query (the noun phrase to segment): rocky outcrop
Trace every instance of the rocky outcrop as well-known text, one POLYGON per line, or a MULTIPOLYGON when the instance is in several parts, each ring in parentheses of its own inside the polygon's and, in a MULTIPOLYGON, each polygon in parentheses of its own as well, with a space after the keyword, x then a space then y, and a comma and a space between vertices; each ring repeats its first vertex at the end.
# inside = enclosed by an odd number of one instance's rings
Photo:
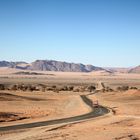
POLYGON ((20 69, 24 70, 28 70, 45 71, 55 71, 72 72, 89 72, 93 71, 104 70, 103 68, 92 66, 94 65, 86 65, 79 63, 71 63, 59 61, 49 60, 37 60, 29 64, 25 62, 12 62, 4 61, 0 61, 0 67, 6 67, 20 69))
POLYGON ((24 65, 22 64, 27 65, 27 63, 25 62, 19 62, 21 61, 17 62, 13 62, 5 61, 0 61, 0 67, 4 67, 15 68, 19 66, 20 68, 20 65, 24 65))
POLYGON ((70 63, 65 62, 50 60, 36 60, 35 62, 31 63, 31 64, 28 68, 28 69, 33 70, 48 71, 57 71, 72 72, 90 72, 96 70, 102 70, 102 68, 93 66, 91 65, 86 65, 79 63, 80 64, 70 63))
POLYGON ((129 70, 129 73, 139 73, 140 75, 140 65, 136 67, 129 70))

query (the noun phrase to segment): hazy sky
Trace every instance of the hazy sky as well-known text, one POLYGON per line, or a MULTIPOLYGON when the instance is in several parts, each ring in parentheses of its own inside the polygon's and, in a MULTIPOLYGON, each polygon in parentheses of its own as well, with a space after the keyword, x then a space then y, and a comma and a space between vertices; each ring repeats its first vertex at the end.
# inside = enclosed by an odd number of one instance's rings
POLYGON ((22 60, 30 62, 36 59, 52 59, 71 62, 79 62, 87 64, 92 64, 98 66, 126 66, 124 67, 139 65, 140 63, 140 0, 0 0, 0 60, 8 60, 13 61, 22 60))

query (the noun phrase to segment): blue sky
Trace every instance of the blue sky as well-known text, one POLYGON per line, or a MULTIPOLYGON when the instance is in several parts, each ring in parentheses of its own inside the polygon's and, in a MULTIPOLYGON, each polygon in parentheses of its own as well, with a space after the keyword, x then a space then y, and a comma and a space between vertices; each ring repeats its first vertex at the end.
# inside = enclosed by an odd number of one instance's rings
POLYGON ((37 59, 51 59, 72 62, 91 64, 98 66, 102 66, 125 67, 140 65, 140 0, 0 0, 0 60, 5 60, 14 61, 21 60, 29 62, 33 61, 37 59))

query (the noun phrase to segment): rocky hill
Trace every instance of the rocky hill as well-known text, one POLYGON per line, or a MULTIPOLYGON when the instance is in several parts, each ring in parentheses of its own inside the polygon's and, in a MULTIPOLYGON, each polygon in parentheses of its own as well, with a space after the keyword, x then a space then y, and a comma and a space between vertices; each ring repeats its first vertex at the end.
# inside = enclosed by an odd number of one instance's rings
POLYGON ((129 71, 130 69, 131 71, 131 68, 127 68, 115 67, 105 67, 103 68, 113 73, 119 72, 120 73, 128 73, 129 71))
POLYGON ((131 69, 130 71, 129 69, 129 73, 140 73, 140 65, 136 67, 131 69))
POLYGON ((28 63, 20 61, 18 62, 14 62, 4 61, 0 61, 0 67, 4 67, 15 68, 21 65, 27 65, 28 63))
POLYGON ((44 71, 55 71, 72 72, 87 72, 102 71, 102 70, 110 73, 114 73, 118 72, 123 73, 140 73, 140 65, 136 67, 132 68, 115 68, 103 67, 105 68, 98 67, 91 65, 86 65, 79 63, 71 63, 59 61, 51 60, 37 60, 31 63, 27 63, 22 61, 14 62, 4 61, 0 61, 0 67, 17 68, 15 69, 27 70, 44 71))
POLYGON ((0 61, 0 67, 7 67, 20 69, 29 70, 47 71, 56 71, 73 72, 89 72, 94 71, 103 70, 103 68, 92 66, 94 65, 86 65, 79 63, 80 64, 72 63, 65 62, 50 60, 37 60, 29 64, 25 62, 12 62, 4 61, 0 61))
POLYGON ((33 70, 49 71, 57 71, 72 72, 90 72, 96 70, 102 70, 102 68, 97 67, 90 65, 79 64, 71 63, 64 62, 51 60, 36 60, 35 62, 31 63, 31 64, 28 68, 28 69, 33 70))

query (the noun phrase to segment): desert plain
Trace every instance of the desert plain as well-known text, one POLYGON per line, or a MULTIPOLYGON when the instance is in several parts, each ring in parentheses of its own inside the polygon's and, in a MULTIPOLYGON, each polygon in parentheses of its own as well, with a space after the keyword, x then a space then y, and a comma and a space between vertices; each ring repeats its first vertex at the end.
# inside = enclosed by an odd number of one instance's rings
POLYGON ((87 73, 81 72, 42 72, 34 71, 34 74, 28 74, 20 70, 23 73, 17 74, 17 69, 4 68, 0 68, 0 83, 1 87, 0 94, 0 140, 139 140, 140 138, 140 74, 124 73, 110 73, 105 71, 91 72, 87 73))

